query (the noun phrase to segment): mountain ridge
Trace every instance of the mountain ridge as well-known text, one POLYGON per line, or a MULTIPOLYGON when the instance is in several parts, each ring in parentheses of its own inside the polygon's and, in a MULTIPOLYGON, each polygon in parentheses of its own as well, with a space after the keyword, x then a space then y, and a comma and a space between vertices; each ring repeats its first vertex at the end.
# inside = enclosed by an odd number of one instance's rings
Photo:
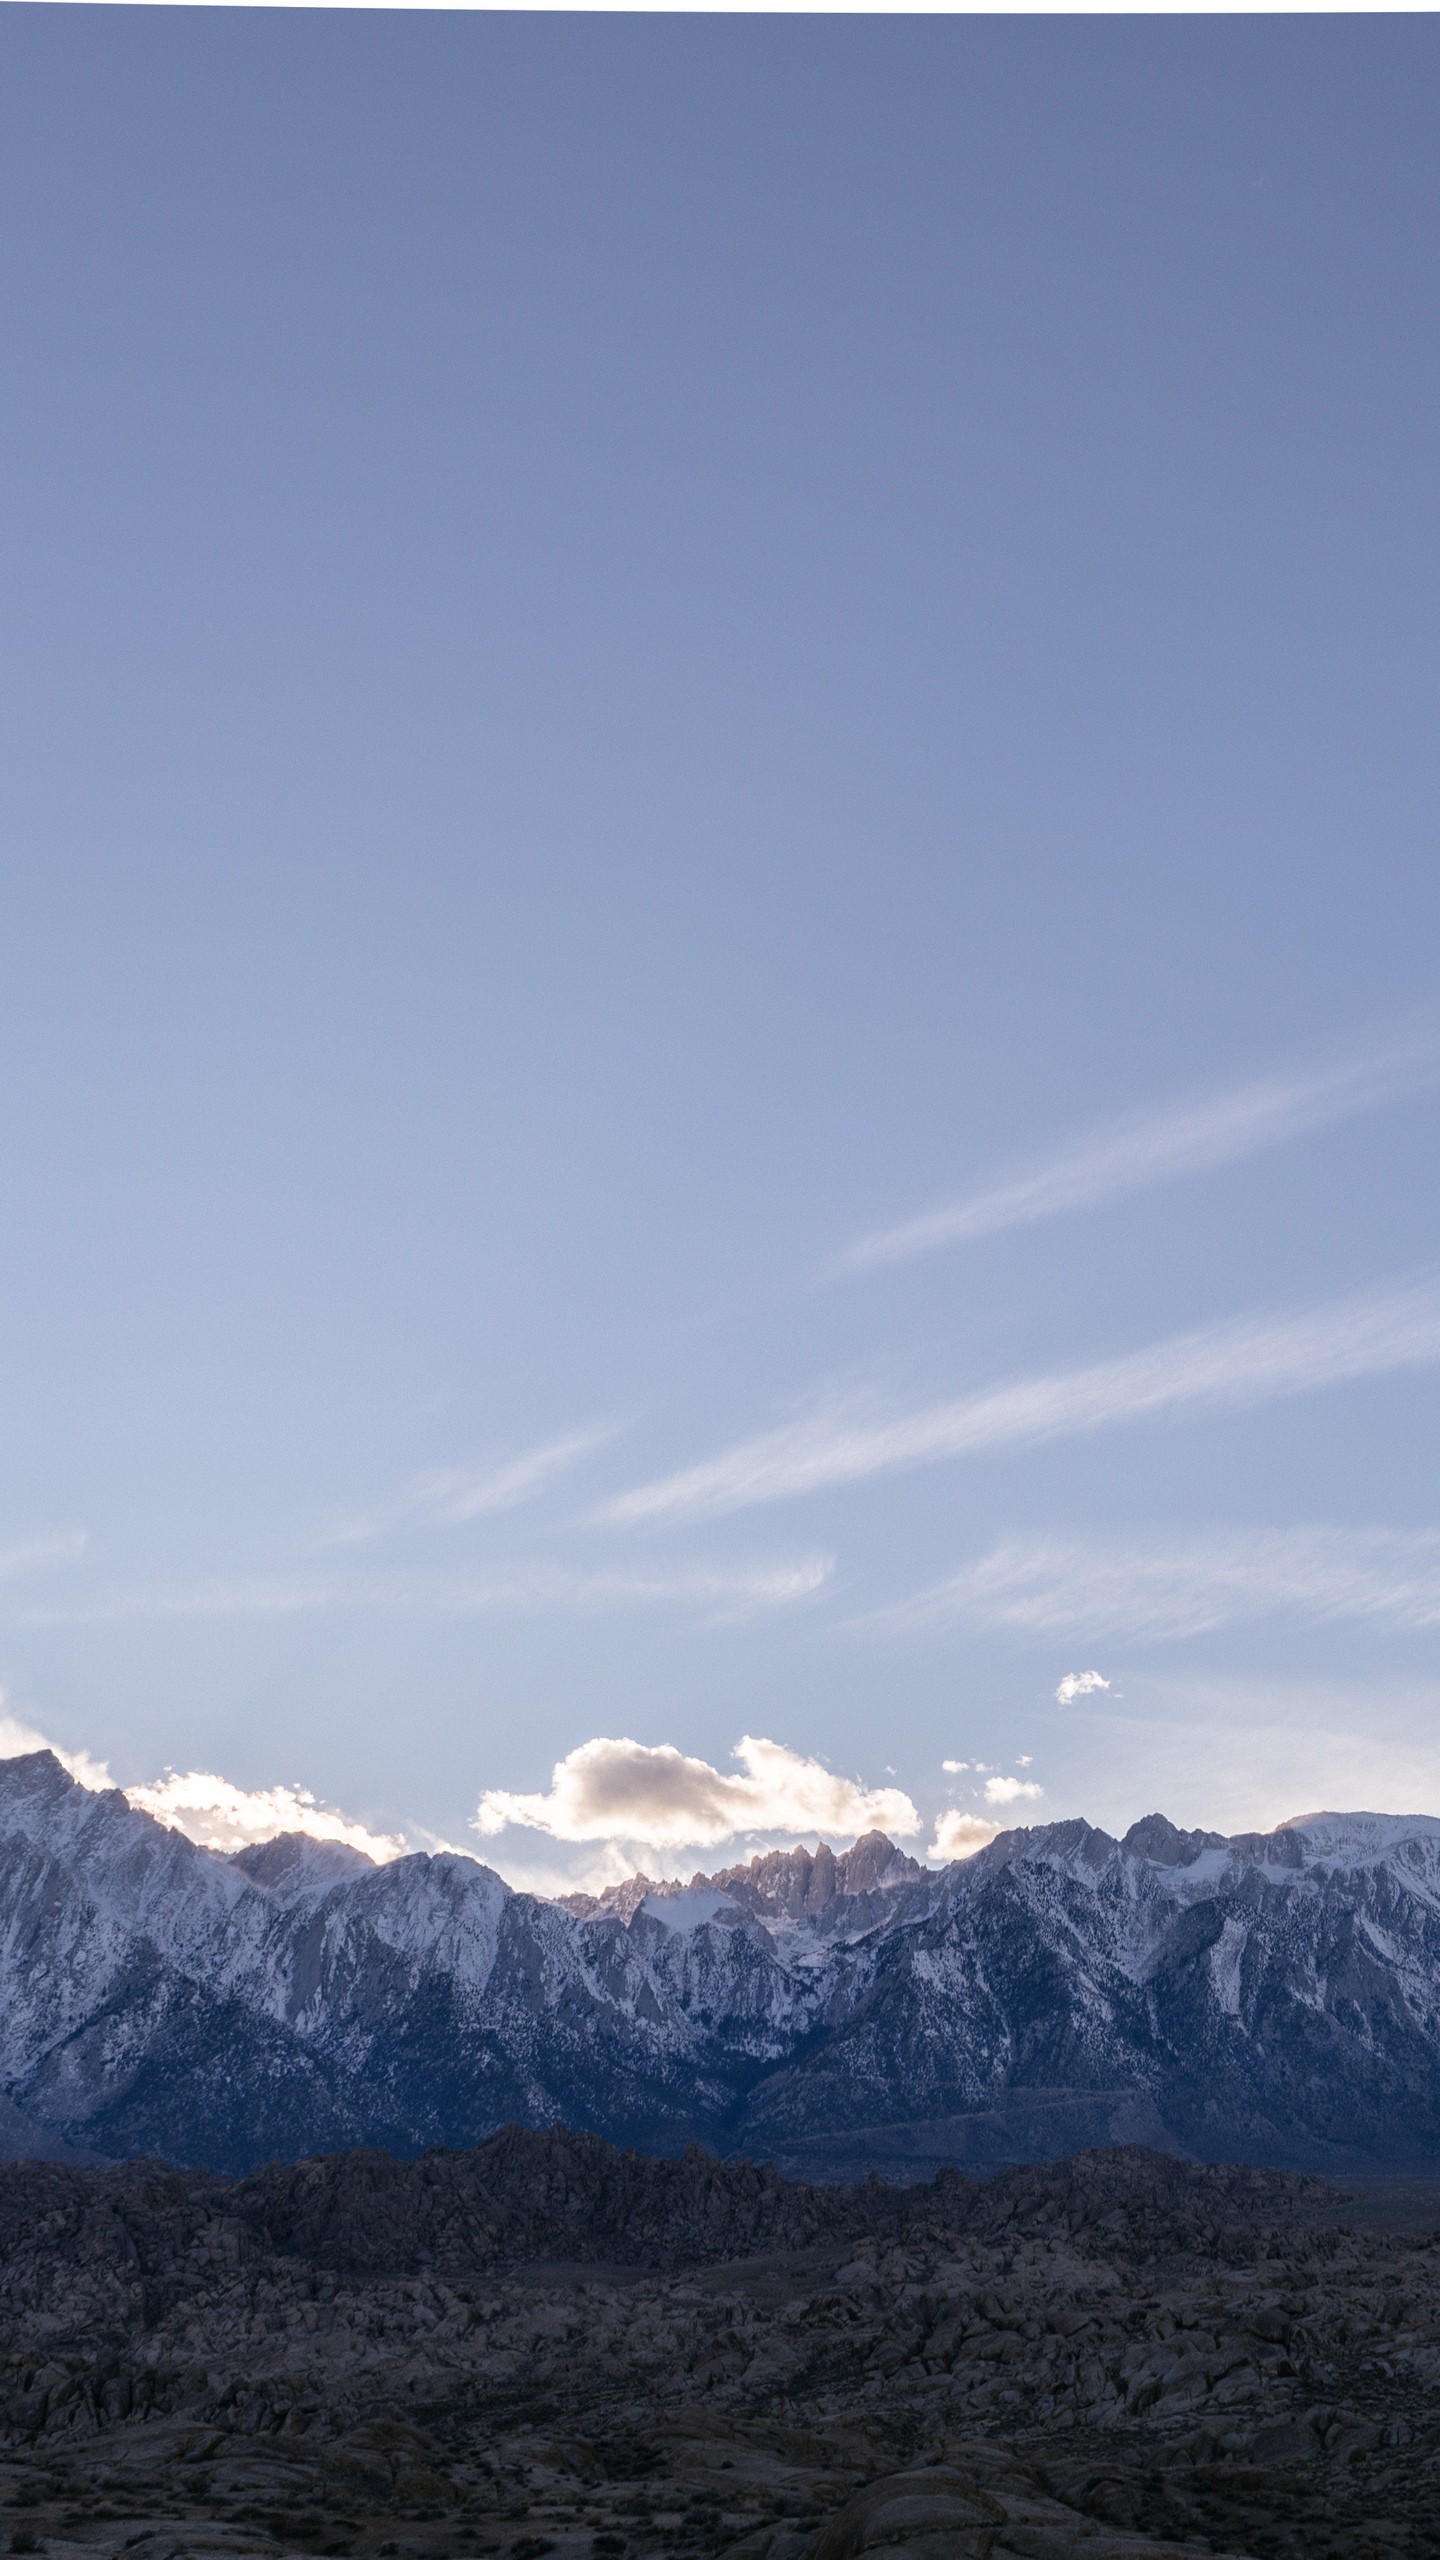
POLYGON ((503 2124, 564 2124, 662 2156, 692 2141, 824 2179, 928 2176, 946 2161, 980 2170, 1110 2142, 1300 2170, 1423 2167, 1440 2158, 1440 1818, 1324 1813, 1232 1838, 1146 1815, 1120 1840, 1081 1819, 1003 1833, 968 1861, 928 1870, 876 1833, 845 1850, 772 1852, 685 1884, 638 1878, 606 1895, 540 1901, 459 1853, 415 1854, 378 1867, 303 1837, 275 1840, 227 1858, 161 1826, 115 1791, 90 1793, 41 1751, 0 1763, 0 2097, 51 2153, 162 2158, 229 2171, 364 2144, 402 2155, 481 2142, 503 2124))

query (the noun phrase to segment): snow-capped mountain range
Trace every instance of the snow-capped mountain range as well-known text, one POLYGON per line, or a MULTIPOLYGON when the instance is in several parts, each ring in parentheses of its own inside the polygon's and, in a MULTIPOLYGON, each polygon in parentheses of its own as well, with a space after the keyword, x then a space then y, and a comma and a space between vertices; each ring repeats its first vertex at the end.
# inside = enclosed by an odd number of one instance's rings
POLYGON ((1327 1812, 1230 1840, 1149 1816, 1119 1841, 1081 1821, 1010 1831, 970 1859, 935 1872, 872 1833, 843 1855, 796 1849, 678 1887, 637 1879, 598 1898, 535 1899, 462 1855, 414 1855, 377 1868, 348 1848, 290 1836, 230 1857, 202 1848, 110 1793, 83 1789, 44 1751, 0 1762, 0 2151, 116 2157, 153 2153, 228 2170, 358 2143, 404 2152, 475 2142, 505 2122, 563 2122, 659 2153, 694 2138, 815 2176, 924 2175, 945 2159, 979 2167, 1123 2139, 1218 2158, 1325 2169, 1432 2164, 1440 2155, 1440 1819, 1327 1812))

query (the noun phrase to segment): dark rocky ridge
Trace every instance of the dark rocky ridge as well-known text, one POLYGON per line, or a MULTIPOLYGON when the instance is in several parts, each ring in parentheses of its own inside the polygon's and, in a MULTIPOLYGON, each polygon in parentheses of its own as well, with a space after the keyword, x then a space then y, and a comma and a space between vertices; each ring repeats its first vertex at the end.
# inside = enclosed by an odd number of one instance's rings
MULTIPOLYGON (((0 2303, 26 2266, 36 2294, 57 2301, 65 2270, 114 2263, 125 2302, 135 2282, 180 2300, 187 2273, 201 2290, 216 2259, 237 2266, 281 2257, 338 2275, 383 2278, 501 2274, 548 2259, 671 2271, 817 2247, 893 2244, 967 2232, 993 2240, 1021 2209, 1030 2221, 1064 2209, 1067 2230, 1077 2230, 1073 2165, 1060 2163, 1053 2176, 1013 2171, 981 2184, 948 2169, 930 2184, 804 2187, 763 2166, 716 2159, 696 2144, 675 2161, 622 2152, 592 2135, 509 2127, 470 2152, 436 2152, 407 2163, 381 2152, 349 2152, 268 2167, 241 2180, 146 2161, 96 2170, 18 2162, 0 2170, 0 2303)), ((1132 2149, 1089 2155, 1083 2221, 1088 2243, 1119 2256, 1234 2244, 1280 2214, 1293 2226, 1333 2201, 1326 2182, 1246 2166, 1202 2169, 1132 2149)))
POLYGON ((927 2187, 804 2190, 741 2163, 627 2157, 588 2137, 510 2129, 471 2154, 316 2159, 232 2180, 143 2162, 100 2171, 32 2163, 0 2169, 0 2508, 0 2543, 69 2560, 322 2552, 365 2560, 672 2560, 849 2560, 882 2548, 901 2560, 1175 2560, 1198 2549, 1269 2560, 1436 2560, 1440 2531, 1440 2187, 1352 2192, 1279 2171, 1189 2164, 1130 2147, 971 2181, 950 2171, 927 2187))

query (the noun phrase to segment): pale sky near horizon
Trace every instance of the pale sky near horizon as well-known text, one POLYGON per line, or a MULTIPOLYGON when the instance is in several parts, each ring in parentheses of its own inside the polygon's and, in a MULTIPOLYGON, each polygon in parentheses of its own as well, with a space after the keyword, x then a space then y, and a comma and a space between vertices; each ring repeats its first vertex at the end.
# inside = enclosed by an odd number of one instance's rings
POLYGON ((288 1786, 389 1837, 446 1840, 539 1880, 727 1863, 759 1839, 892 1823, 916 1852, 1022 1817, 1260 1825, 1321 1802, 1440 1812, 1440 1627, 1436 604, 1440 32, 1431 18, 703 19, 35 7, 0 14, 4 432, 0 1030, 8 1248, 0 1268, 0 1683, 13 1737, 42 1732, 139 1789, 193 1771, 287 1819, 288 1786))

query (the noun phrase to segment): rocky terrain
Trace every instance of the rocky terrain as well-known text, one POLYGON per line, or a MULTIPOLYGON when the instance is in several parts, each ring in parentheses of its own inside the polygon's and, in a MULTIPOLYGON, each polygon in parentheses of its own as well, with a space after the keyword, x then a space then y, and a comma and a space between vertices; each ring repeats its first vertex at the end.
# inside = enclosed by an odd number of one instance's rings
POLYGON ((623 2156, 591 2137, 510 2129, 476 2150, 407 2161, 353 2152, 228 2179, 147 2162, 100 2170, 22 2162, 0 2169, 0 2548, 65 2555, 356 2554, 356 2560, 543 2560, 853 2560, 870 2551, 906 2560, 1172 2560, 1204 2550, 1255 2560, 1420 2560, 1440 2548, 1440 2189, 1412 2183, 1346 2191, 1293 2173, 1194 2165, 1132 2147, 1009 2171, 979 2185, 949 2169, 928 2185, 805 2188, 743 2163, 623 2156))
POLYGON ((367 2144, 402 2155, 478 2142, 503 2123, 566 2123, 657 2154, 695 2140, 815 2179, 930 2177, 946 2161, 977 2170, 1118 2143, 1326 2172, 1423 2168, 1440 2159, 1440 1822, 1428 1817, 1312 1816, 1268 1834, 1225 1839, 1149 1817, 1118 1841, 1080 1821, 1002 1834, 977 1856, 935 1872, 873 1834, 841 1856, 799 1849, 674 1887, 640 1877, 606 1896, 553 1902, 514 1892, 477 1861, 447 1853, 374 1866, 353 1850, 295 1837, 222 1857, 155 1823, 117 1792, 89 1792, 44 1751, 0 1762, 0 2155, 79 2161, 150 2154, 236 2173, 270 2159, 367 2144))

